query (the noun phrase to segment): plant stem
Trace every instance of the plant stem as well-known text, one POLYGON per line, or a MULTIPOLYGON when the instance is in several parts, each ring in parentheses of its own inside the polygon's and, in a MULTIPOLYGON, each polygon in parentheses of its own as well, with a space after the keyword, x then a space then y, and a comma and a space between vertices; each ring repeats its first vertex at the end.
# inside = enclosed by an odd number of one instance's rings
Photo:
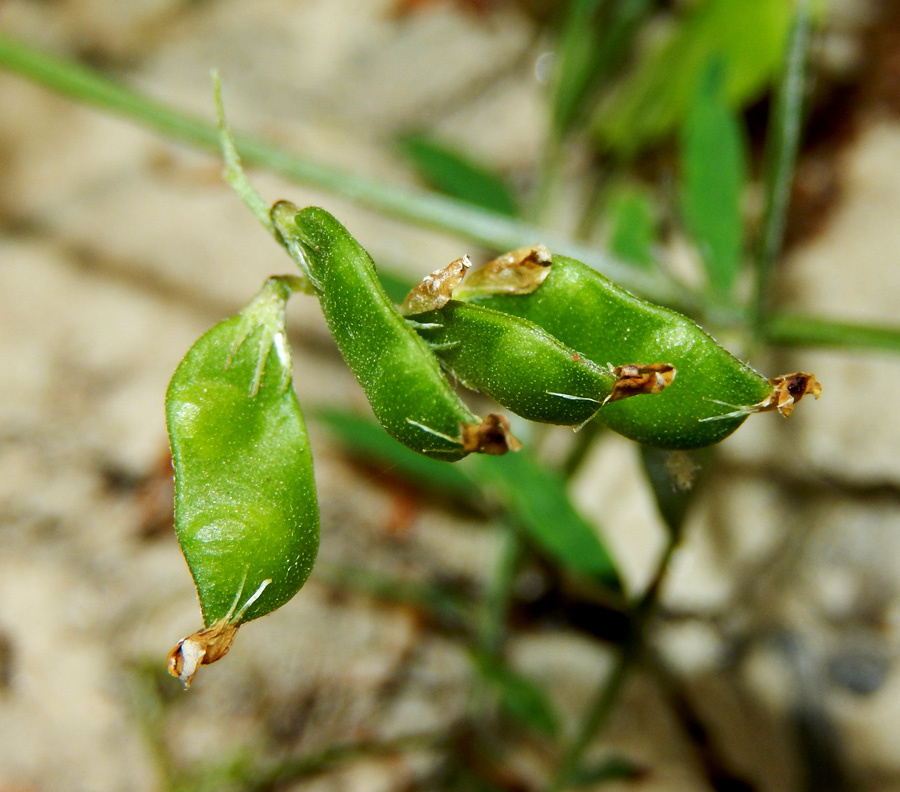
POLYGON ((784 68, 776 96, 767 138, 765 191, 766 204, 758 254, 755 310, 757 328, 763 323, 767 311, 773 270, 782 248, 787 217, 788 206, 800 139, 807 59, 811 35, 811 0, 796 0, 794 20, 789 37, 784 68))
POLYGON ((488 584, 481 606, 478 640, 479 650, 492 657, 500 656, 504 640, 504 633, 511 595, 522 552, 521 543, 515 529, 502 517, 498 522, 501 543, 491 579, 488 584))
POLYGON ((836 321, 809 316, 782 314, 767 318, 761 329, 763 340, 771 344, 792 346, 826 348, 856 348, 864 350, 879 350, 900 353, 900 326, 882 326, 836 321))
POLYGON ((374 757, 382 757, 414 751, 433 750, 444 745, 449 738, 446 732, 406 735, 382 741, 368 740, 329 747, 319 752, 299 757, 290 757, 276 762, 258 763, 248 762, 243 758, 191 774, 191 782, 182 785, 182 789, 205 789, 222 787, 238 788, 246 792, 266 792, 296 781, 320 774, 338 765, 374 757), (213 788, 209 783, 210 779, 216 783, 213 788))
MULTIPOLYGON (((371 208, 421 226, 455 234, 494 251, 501 251, 541 241, 555 252, 573 257, 596 268, 625 287, 655 301, 690 308, 690 296, 660 274, 638 272, 607 254, 535 226, 424 190, 404 187, 350 173, 302 158, 252 138, 236 136, 237 150, 246 164, 258 166, 297 182, 332 192, 371 208)), ((97 72, 75 62, 49 56, 9 37, 0 35, 0 67, 31 80, 66 96, 127 118, 177 141, 215 152, 219 150, 218 132, 215 125, 163 105, 121 86, 97 72)))
POLYGON ((582 427, 576 434, 561 467, 561 471, 566 480, 570 481, 580 470, 594 444, 595 440, 602 434, 605 428, 598 420, 592 419, 582 427))
POLYGON ((662 585, 678 542, 678 536, 672 536, 668 543, 651 582, 632 610, 629 631, 619 649, 615 664, 596 692, 584 716, 575 738, 564 752, 554 775, 544 792, 561 792, 574 781, 586 752, 606 724, 614 709, 628 674, 637 664, 643 655, 646 629, 655 614, 662 585))

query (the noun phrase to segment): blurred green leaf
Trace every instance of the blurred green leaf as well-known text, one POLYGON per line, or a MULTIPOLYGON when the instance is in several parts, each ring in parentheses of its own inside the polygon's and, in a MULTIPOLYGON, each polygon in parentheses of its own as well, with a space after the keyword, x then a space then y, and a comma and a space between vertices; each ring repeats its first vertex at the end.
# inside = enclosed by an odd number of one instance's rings
POLYGON ((601 107, 596 122, 596 130, 601 146, 623 157, 631 157, 646 145, 668 134, 681 125, 688 111, 705 67, 713 58, 720 57, 726 69, 725 98, 730 107, 739 107, 760 94, 776 72, 781 60, 791 16, 792 0, 700 0, 684 15, 668 42, 646 57, 638 59, 636 67, 625 79, 607 103, 601 107))
POLYGON ((511 217, 517 216, 519 211, 515 197, 505 181, 498 175, 451 148, 437 142, 424 134, 412 134, 401 138, 398 142, 401 150, 413 164, 421 178, 431 186, 448 195, 472 205, 511 217))
POLYGON ((435 460, 413 452, 392 438, 373 419, 346 410, 331 408, 320 408, 310 412, 314 419, 325 427, 342 442, 352 455, 384 464, 387 470, 431 491, 438 492, 445 496, 471 502, 479 500, 478 489, 473 487, 469 478, 459 466, 435 460))
POLYGON ((575 509, 567 494, 564 481, 558 474, 543 466, 524 451, 499 457, 472 455, 460 462, 452 464, 426 458, 406 448, 388 436, 373 420, 335 409, 318 409, 311 414, 337 436, 354 455, 388 464, 391 471, 435 492, 459 498, 475 505, 482 505, 489 499, 504 508, 513 522, 539 549, 574 573, 583 575, 618 591, 621 585, 616 566, 592 525, 575 509))
POLYGON ((525 450, 500 457, 472 455, 460 463, 485 492, 492 495, 504 505, 515 522, 538 548, 573 572, 579 573, 618 590, 621 586, 616 566, 592 525, 576 510, 569 497, 562 477, 541 464, 525 450))
POLYGON ((362 566, 339 564, 320 561, 315 568, 318 581, 342 590, 362 593, 385 601, 406 604, 420 609, 445 626, 466 624, 471 618, 473 609, 469 600, 464 594, 438 582, 423 583, 406 580, 362 566))
POLYGON ((652 252, 657 233, 652 200, 645 193, 634 188, 627 188, 618 191, 611 197, 608 207, 611 229, 608 246, 615 255, 624 260, 649 269, 656 265, 656 260, 652 252))
POLYGON ((731 296, 742 260, 743 240, 741 201, 747 171, 745 143, 738 118, 725 102, 723 90, 725 76, 723 62, 718 58, 707 65, 682 131, 681 152, 681 196, 684 219, 702 258, 711 292, 725 299, 731 296))
POLYGON ((558 718, 542 688, 531 680, 516 672, 498 658, 482 654, 473 657, 476 668, 484 679, 498 690, 501 705, 506 713, 520 724, 536 732, 551 738, 557 736, 560 730, 558 718))
MULTIPOLYGON (((379 265, 377 268, 377 276, 382 286, 392 302, 399 305, 403 302, 409 292, 416 284, 415 279, 391 269, 387 269, 379 265)), ((423 277, 428 273, 423 271, 422 275, 423 277)))
POLYGON ((653 4, 653 0, 570 0, 561 26, 556 57, 553 105, 554 125, 562 137, 581 121, 592 108, 591 96, 620 62, 632 40, 635 32, 653 4))
POLYGON ((646 769, 623 757, 612 757, 600 763, 580 769, 572 780, 572 787, 587 787, 606 782, 618 780, 637 780, 646 775, 646 769))

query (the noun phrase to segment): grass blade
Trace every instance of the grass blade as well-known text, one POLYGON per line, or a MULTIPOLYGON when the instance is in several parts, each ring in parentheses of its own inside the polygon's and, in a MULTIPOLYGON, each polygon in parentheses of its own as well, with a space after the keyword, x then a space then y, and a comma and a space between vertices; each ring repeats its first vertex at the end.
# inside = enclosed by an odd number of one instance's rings
POLYGON ((502 507, 519 530, 544 553, 574 573, 582 575, 617 591, 621 586, 616 566, 593 526, 574 507, 568 497, 563 479, 539 463, 526 452, 513 453, 500 457, 473 455, 458 463, 450 464, 426 458, 404 447, 388 436, 374 421, 341 410, 321 409, 313 412, 313 416, 339 438, 353 454, 389 464, 391 471, 433 491, 462 498, 477 505, 491 500, 502 507))
POLYGON ((612 253, 622 260, 650 270, 658 264, 653 253, 653 247, 657 237, 656 219, 652 200, 647 194, 635 188, 624 188, 613 193, 607 209, 610 219, 611 230, 608 244, 612 253))
POLYGON ((401 151, 412 161, 421 177, 432 187, 454 198, 495 213, 511 217, 517 216, 519 212, 517 204, 511 190, 503 179, 483 166, 425 135, 415 134, 401 138, 399 144, 401 151))
POLYGON ((515 522, 536 546, 572 572, 586 576, 616 590, 620 589, 621 585, 616 566, 593 526, 574 508, 568 496, 563 479, 543 466, 526 451, 498 457, 471 456, 461 463, 485 492, 501 502, 515 522))
POLYGON ((596 130, 603 147, 628 160, 647 145, 664 137, 678 128, 687 113, 706 64, 716 57, 723 58, 727 69, 725 95, 731 107, 739 107, 761 93, 778 69, 790 20, 790 3, 786 0, 705 0, 699 3, 686 4, 687 10, 670 40, 655 53, 643 58, 604 105, 596 121, 596 130))
POLYGON ((711 294, 726 303, 730 300, 741 265, 743 248, 742 195, 747 173, 745 142, 737 116, 728 106, 724 96, 724 62, 716 58, 708 65, 683 128, 681 152, 682 185, 681 196, 685 222, 700 252, 711 294))

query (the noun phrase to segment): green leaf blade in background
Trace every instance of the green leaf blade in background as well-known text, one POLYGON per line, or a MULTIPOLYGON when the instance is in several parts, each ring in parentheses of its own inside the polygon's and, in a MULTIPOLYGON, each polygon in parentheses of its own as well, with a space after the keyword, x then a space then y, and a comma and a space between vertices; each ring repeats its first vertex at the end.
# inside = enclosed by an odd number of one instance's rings
POLYGON ((398 144, 403 154, 412 162, 421 178, 430 186, 449 196, 481 208, 511 217, 519 216, 519 208, 511 190, 502 178, 485 167, 451 148, 436 141, 424 134, 411 134, 399 139, 398 144))
POLYGON ((657 235, 656 221, 652 199, 638 188, 627 187, 614 192, 608 203, 607 212, 610 219, 610 233, 608 241, 608 249, 615 255, 625 261, 645 269, 653 269, 658 263, 652 251, 657 235))
POLYGON ((556 59, 553 99, 553 122, 558 136, 562 138, 579 125, 590 112, 597 89, 614 74, 630 47, 636 32, 654 5, 653 0, 570 0, 560 27, 556 59))
POLYGON ((715 59, 708 64, 683 127, 681 145, 681 202, 685 223, 701 255, 711 293, 722 300, 728 300, 732 296, 742 262, 743 244, 742 195, 747 176, 747 158, 745 142, 739 120, 727 104, 723 93, 725 76, 723 60, 715 59))
POLYGON ((580 514, 569 499, 564 479, 523 451, 499 457, 472 455, 460 462, 451 464, 422 457, 391 438, 372 420, 339 409, 318 409, 313 414, 353 455, 389 464, 391 472, 406 477, 429 490, 476 504, 483 504, 486 498, 503 508, 513 523, 539 549, 573 573, 581 575, 614 591, 621 591, 622 585, 616 565, 593 525, 580 514))
POLYGON ((597 21, 605 4, 605 0, 570 0, 561 24, 554 79, 553 114, 554 125, 561 135, 565 134, 572 125, 581 108, 585 94, 599 65, 597 21))
POLYGON ((444 497, 455 498, 468 502, 477 498, 477 492, 459 466, 435 460, 413 452, 392 438, 371 418, 338 408, 320 408, 310 412, 313 419, 323 426, 355 457, 383 464, 392 472, 427 490, 442 493, 444 497))
POLYGON ((575 788, 587 788, 614 781, 638 781, 651 774, 648 769, 624 757, 614 756, 604 761, 581 768, 576 772, 571 785, 575 788))
POLYGON ((621 583, 615 563, 592 525, 576 510, 567 493, 564 480, 524 451, 499 457, 473 455, 464 460, 462 464, 485 491, 505 506, 515 522, 535 545, 572 572, 583 575, 616 590, 621 590, 621 583))
POLYGON ((636 68, 626 76, 614 94, 600 107, 594 122, 594 130, 600 148, 624 159, 630 159, 646 146, 658 141, 678 128, 686 116, 704 69, 713 57, 722 57, 727 74, 723 93, 730 107, 740 107, 759 96, 775 75, 781 62, 791 18, 792 0, 700 0, 684 15, 669 40, 656 51, 638 59, 636 68))
POLYGON ((558 737, 560 730, 560 725, 558 717, 543 689, 530 679, 520 674, 500 659, 483 653, 478 653, 473 658, 475 666, 481 676, 496 689, 501 706, 508 716, 523 726, 537 733, 550 738, 558 737))

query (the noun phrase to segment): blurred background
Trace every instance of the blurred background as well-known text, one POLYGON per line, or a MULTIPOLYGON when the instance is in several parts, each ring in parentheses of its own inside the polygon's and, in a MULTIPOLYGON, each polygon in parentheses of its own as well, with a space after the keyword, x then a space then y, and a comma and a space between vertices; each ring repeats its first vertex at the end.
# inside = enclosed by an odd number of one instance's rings
MULTIPOLYGON (((210 790, 550 790, 568 751, 584 735, 579 772, 557 788, 620 790, 900 790, 900 455, 897 450, 900 343, 867 343, 838 324, 829 342, 800 348, 792 329, 753 336, 733 308, 751 300, 756 244, 766 223, 766 149, 772 147, 773 107, 799 6, 785 0, 679 0, 541 3, 536 0, 139 0, 2 0, 0 31, 39 50, 79 62, 167 106, 213 122, 210 68, 220 69, 225 103, 233 128, 376 185, 429 189, 615 255, 624 273, 656 273, 703 294, 703 257, 685 229, 682 175, 693 99, 709 74, 721 74, 721 104, 737 122, 744 159, 739 205, 745 233, 731 301, 704 303, 718 338, 767 374, 814 371, 825 390, 787 422, 775 414, 754 416, 707 461, 683 515, 661 514, 638 447, 614 434, 593 434, 568 475, 567 492, 611 552, 632 603, 664 571, 638 659, 621 660, 633 610, 510 532, 509 519, 470 481, 412 478, 404 461, 379 462, 314 412, 325 405, 365 412, 365 398, 343 364, 313 300, 299 297, 288 307, 297 392, 309 418, 322 516, 321 562, 294 602, 242 630, 226 661, 203 670, 189 693, 165 673, 165 656, 176 641, 200 627, 196 596, 172 529, 172 494, 163 402, 167 381, 186 349, 213 323, 240 310, 267 276, 293 267, 222 180, 220 158, 2 71, 0 84, 0 792, 210 790), (493 664, 472 648, 485 641, 499 647, 493 664), (604 722, 584 728, 596 707, 604 722)), ((824 0, 811 7, 802 136, 769 300, 780 312, 851 323, 896 326, 900 293, 900 6, 892 0, 824 0)), ((499 252, 463 233, 428 229, 327 188, 299 184, 261 168, 249 172, 265 199, 324 206, 342 221, 395 280, 410 282, 468 252, 478 263, 499 252)), ((573 459, 571 430, 538 436, 547 466, 573 459)))

